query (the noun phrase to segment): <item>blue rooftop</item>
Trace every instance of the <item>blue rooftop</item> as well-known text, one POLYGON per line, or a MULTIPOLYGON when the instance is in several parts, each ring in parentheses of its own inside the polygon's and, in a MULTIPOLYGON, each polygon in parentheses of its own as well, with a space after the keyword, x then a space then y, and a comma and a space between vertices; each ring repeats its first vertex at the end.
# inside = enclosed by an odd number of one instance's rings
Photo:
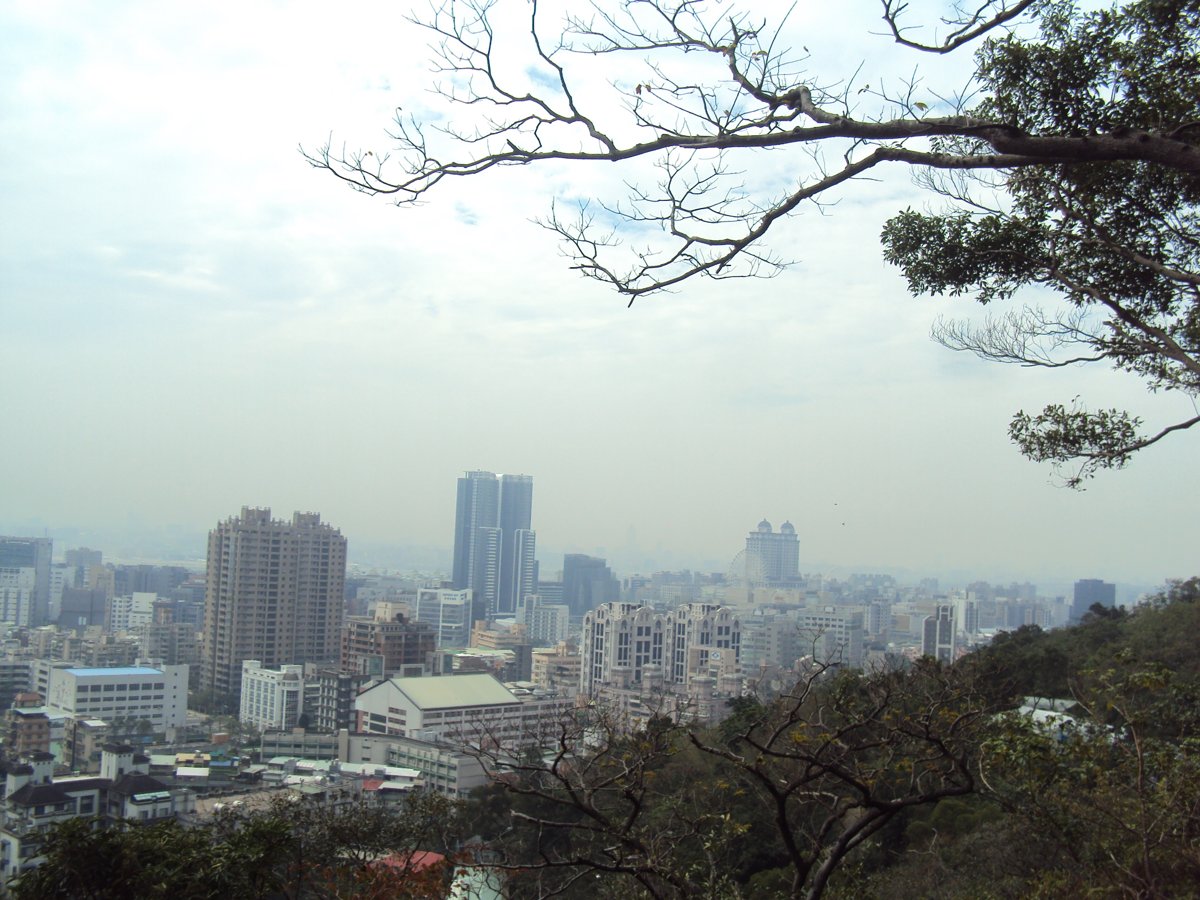
POLYGON ((127 677, 138 676, 163 675, 162 670, 150 667, 98 667, 70 668, 63 670, 75 676, 123 676, 127 677))

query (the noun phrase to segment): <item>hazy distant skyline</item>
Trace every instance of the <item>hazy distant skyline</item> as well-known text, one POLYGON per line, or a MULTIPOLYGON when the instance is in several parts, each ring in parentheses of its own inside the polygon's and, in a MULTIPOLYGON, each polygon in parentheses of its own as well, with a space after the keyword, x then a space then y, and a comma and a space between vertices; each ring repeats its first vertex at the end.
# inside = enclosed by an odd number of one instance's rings
MULTIPOLYGON (((1078 396, 1093 406, 1128 406, 1155 423, 1191 412, 1179 397, 1146 395, 1137 381, 1099 369, 1050 372, 997 367, 941 349, 926 336, 938 314, 975 314, 969 303, 909 297, 898 274, 882 263, 877 234, 890 213, 928 202, 904 177, 850 187, 825 217, 809 211, 778 233, 772 246, 800 262, 774 281, 688 285, 681 293, 626 302, 571 272, 550 235, 530 222, 556 197, 619 193, 620 170, 569 166, 514 170, 453 185, 423 208, 403 210, 357 195, 306 167, 295 149, 327 138, 382 150, 392 109, 424 102, 426 39, 401 20, 405 9, 381 4, 340 21, 325 6, 260 2, 206 8, 119 1, 110 4, 12 3, 0 10, 0 183, 5 209, 0 236, 0 531, 68 526, 116 534, 170 527, 199 535, 246 505, 319 512, 354 543, 451 546, 456 479, 471 468, 535 476, 533 517, 543 569, 557 567, 556 551, 622 554, 627 547, 703 566, 731 559, 760 518, 796 525, 802 565, 977 571, 980 578, 1058 575, 1150 583, 1200 573, 1200 485, 1193 473, 1200 434, 1180 434, 1137 456, 1128 471, 1103 474, 1078 493, 1053 484, 1050 469, 1022 460, 1005 436, 1011 413, 1078 396)), ((896 59, 887 40, 867 37, 877 6, 864 2, 860 22, 831 33, 828 18, 849 19, 844 10, 794 13, 816 68, 848 75, 859 58, 885 68, 896 59)))

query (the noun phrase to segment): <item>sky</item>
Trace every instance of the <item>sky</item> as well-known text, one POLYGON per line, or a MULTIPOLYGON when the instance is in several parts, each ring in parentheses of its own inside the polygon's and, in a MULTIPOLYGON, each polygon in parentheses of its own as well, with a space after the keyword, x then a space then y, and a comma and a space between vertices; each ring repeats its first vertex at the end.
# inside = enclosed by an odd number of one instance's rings
MULTIPOLYGON (((877 235, 889 214, 930 202, 901 172, 843 190, 824 213, 809 209, 772 233, 770 248, 798 262, 774 280, 692 284, 633 304, 571 270, 553 236, 533 222, 555 201, 621 197, 623 180, 647 177, 646 170, 566 164, 502 171, 448 185, 421 207, 401 209, 354 192, 306 164, 297 149, 333 142, 384 153, 394 108, 432 114, 428 36, 404 20, 405 4, 360 3, 351 18, 314 3, 168 4, 124 1, 87 5, 41 1, 3 4, 0 22, 0 531, 56 535, 56 551, 83 542, 129 556, 152 555, 167 534, 202 558, 204 532, 245 505, 320 512, 349 538, 352 558, 366 563, 389 546, 449 554, 456 480, 468 468, 535 476, 534 516, 543 574, 556 571, 562 551, 607 555, 622 572, 670 567, 721 570, 761 518, 795 524, 804 568, 1069 581, 1085 577, 1151 584, 1198 573, 1200 483, 1191 474, 1200 434, 1177 435, 1077 491, 1019 455, 1005 434, 1012 413, 1061 401, 1130 408, 1158 425, 1194 414, 1184 398, 1147 394, 1138 380, 1101 369, 1052 371, 999 367, 937 347, 927 335, 938 315, 976 315, 969 301, 910 297, 899 274, 882 261, 877 235)), ((855 85, 920 70, 930 92, 963 79, 962 62, 906 58, 880 34, 876 6, 863 2, 849 12, 792 12, 790 39, 811 49, 810 69, 831 82, 862 68, 855 85)), ((794 177, 797 159, 780 152, 740 160, 754 185, 794 177)), ((611 111, 618 90, 586 59, 578 61, 582 97, 611 111)), ((614 79, 627 86, 637 61, 626 60, 614 79)))

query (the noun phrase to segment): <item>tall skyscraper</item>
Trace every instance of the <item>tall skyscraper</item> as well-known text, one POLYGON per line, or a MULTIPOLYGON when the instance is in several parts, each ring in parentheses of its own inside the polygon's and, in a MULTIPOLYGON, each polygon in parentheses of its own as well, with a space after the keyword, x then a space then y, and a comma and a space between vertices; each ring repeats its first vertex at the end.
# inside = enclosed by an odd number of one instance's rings
POLYGON ((785 521, 778 532, 774 532, 770 522, 765 519, 759 523, 757 530, 749 533, 746 540, 746 556, 751 564, 747 570, 754 569, 759 577, 754 579, 769 583, 789 582, 797 579, 799 571, 799 550, 798 537, 791 523, 785 521))
POLYGON ((296 513, 290 522, 272 519, 270 509, 243 507, 241 515, 221 522, 209 535, 201 689, 232 697, 239 696, 243 660, 256 659, 265 667, 337 660, 343 605, 347 542, 338 529, 321 523, 319 513, 296 513))
POLYGON ((454 589, 472 589, 477 617, 514 616, 521 596, 536 591, 535 534, 531 527, 533 479, 526 475, 497 475, 484 471, 470 471, 458 480, 453 570, 452 574, 454 589))
POLYGON ((604 559, 581 554, 564 554, 562 594, 563 602, 568 605, 573 616, 581 616, 603 604, 617 601, 620 592, 618 583, 604 559))
POLYGON ((531 476, 505 474, 500 477, 499 525, 501 532, 500 586, 497 613, 506 616, 514 616, 522 595, 536 592, 536 574, 534 562, 536 535, 532 528, 533 480, 531 476))
POLYGON ((931 657, 943 663, 953 663, 957 654, 955 612, 953 604, 938 604, 933 615, 925 618, 923 624, 922 654, 931 657))
POLYGON ((486 555, 482 544, 487 539, 478 533, 481 528, 498 528, 499 516, 499 483, 494 473, 482 471, 470 471, 458 480, 453 568, 452 577, 455 590, 477 589, 478 572, 486 555))
POLYGON ((1116 585, 1097 579, 1082 579, 1074 583, 1073 601, 1070 612, 1070 624, 1075 624, 1080 622, 1094 604, 1098 604, 1105 607, 1112 608, 1116 606, 1116 585))
POLYGON ((51 581, 52 541, 47 538, 9 537, 0 536, 0 582, 7 597, 5 619, 16 624, 33 627, 41 626, 49 621, 49 608, 51 581))

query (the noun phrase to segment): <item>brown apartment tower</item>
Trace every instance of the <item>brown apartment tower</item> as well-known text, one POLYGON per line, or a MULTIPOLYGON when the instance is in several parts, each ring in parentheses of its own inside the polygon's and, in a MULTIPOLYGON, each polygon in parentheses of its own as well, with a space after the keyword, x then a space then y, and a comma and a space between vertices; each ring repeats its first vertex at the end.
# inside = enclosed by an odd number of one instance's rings
POLYGON ((270 508, 243 507, 240 515, 221 522, 209 534, 201 689, 233 699, 240 695, 242 661, 256 659, 265 667, 337 660, 344 599, 347 542, 339 530, 321 522, 319 513, 295 513, 291 521, 272 520, 270 508))

